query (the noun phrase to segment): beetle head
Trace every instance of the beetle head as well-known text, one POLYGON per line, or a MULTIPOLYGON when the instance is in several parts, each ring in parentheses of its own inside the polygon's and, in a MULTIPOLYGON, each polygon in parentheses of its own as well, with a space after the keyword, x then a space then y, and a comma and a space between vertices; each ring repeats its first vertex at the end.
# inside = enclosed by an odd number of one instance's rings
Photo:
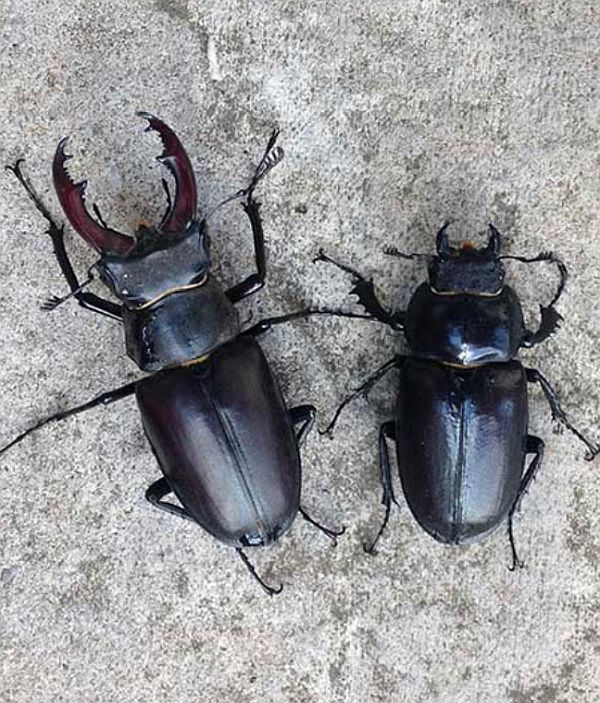
POLYGON ((158 227, 140 226, 134 237, 115 231, 90 215, 85 205, 85 181, 74 183, 64 165, 70 156, 65 153, 66 138, 59 143, 54 159, 53 174, 56 192, 65 214, 76 231, 102 255, 97 267, 104 281, 118 298, 130 307, 142 305, 168 292, 205 281, 210 266, 209 241, 204 221, 197 220, 197 188, 191 163, 177 136, 166 124, 150 114, 139 112, 140 116, 149 121, 146 130, 158 131, 163 144, 163 153, 156 158, 169 169, 175 180, 176 193, 158 227))
POLYGON ((431 258, 429 265, 429 285, 437 292, 451 294, 469 293, 484 295, 494 295, 501 291, 504 282, 505 270, 500 258, 501 234, 491 223, 488 243, 483 249, 477 249, 471 242, 464 242, 458 247, 451 246, 448 239, 447 229, 449 223, 446 223, 438 233, 436 241, 437 255, 431 258))

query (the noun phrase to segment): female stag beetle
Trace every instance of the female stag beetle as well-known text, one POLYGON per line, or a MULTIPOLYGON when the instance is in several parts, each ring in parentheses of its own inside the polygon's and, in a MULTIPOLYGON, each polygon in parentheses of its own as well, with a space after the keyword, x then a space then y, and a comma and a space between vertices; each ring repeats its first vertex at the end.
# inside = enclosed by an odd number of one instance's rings
POLYGON ((339 533, 317 524, 300 505, 301 471, 299 448, 314 423, 315 407, 306 404, 287 410, 281 392, 255 337, 276 324, 312 313, 303 311, 261 321, 242 333, 235 304, 263 287, 267 270, 262 224, 254 190, 261 178, 283 158, 283 150, 275 145, 278 133, 274 131, 249 186, 221 203, 245 196, 243 207, 251 223, 257 271, 225 291, 211 273, 207 217, 198 218, 196 182, 191 163, 177 136, 165 123, 148 113, 138 113, 162 139, 163 153, 158 158, 171 172, 177 189, 172 200, 165 180, 168 208, 158 227, 140 226, 134 238, 108 228, 94 205, 95 219, 88 213, 84 200, 86 182, 74 183, 65 169, 65 138, 59 143, 53 162, 54 185, 59 201, 73 228, 101 255, 99 261, 91 267, 87 280, 81 285, 65 250, 63 227, 58 226, 21 171, 20 161, 10 168, 47 222, 57 261, 72 292, 61 298, 53 297, 44 306, 48 311, 72 296, 85 308, 123 321, 127 353, 142 370, 152 374, 38 422, 0 450, 0 454, 43 425, 136 394, 145 432, 164 475, 146 490, 146 498, 157 508, 193 521, 226 545, 234 547, 250 572, 270 596, 281 591, 262 582, 242 548, 269 545, 286 533, 298 513, 334 540, 339 533), (119 301, 120 305, 83 290, 93 279, 93 269, 119 301), (174 493, 182 505, 163 500, 170 493, 174 493))
POLYGON ((404 333, 411 353, 407 356, 394 356, 342 402, 325 432, 331 432, 343 408, 356 397, 367 393, 376 382, 396 367, 401 372, 394 420, 382 423, 379 435, 379 461, 385 517, 374 541, 364 549, 371 554, 388 523, 392 502, 397 503, 393 490, 386 438, 395 440, 400 479, 409 506, 419 525, 435 539, 443 543, 464 544, 485 538, 506 518, 512 555, 511 569, 523 565, 517 554, 513 534, 513 516, 539 467, 544 450, 544 441, 528 433, 528 406, 527 383, 539 383, 554 416, 588 447, 587 460, 592 460, 600 450, 569 422, 550 383, 538 370, 525 368, 515 358, 520 347, 532 347, 549 337, 557 329, 562 318, 554 307, 563 290, 567 274, 565 265, 549 251, 532 258, 500 255, 501 235, 491 224, 488 245, 478 250, 469 241, 456 248, 449 243, 446 223, 437 235, 437 255, 405 254, 388 247, 384 253, 402 258, 426 260, 430 281, 421 284, 412 296, 406 311, 389 312, 378 300, 372 282, 350 267, 338 263, 320 251, 316 260, 334 264, 353 277, 353 292, 370 317, 404 333), (525 328, 520 301, 514 290, 505 283, 504 258, 529 263, 542 261, 556 264, 560 274, 560 284, 549 306, 541 306, 541 322, 535 333, 525 328), (526 454, 534 456, 525 470, 526 454))

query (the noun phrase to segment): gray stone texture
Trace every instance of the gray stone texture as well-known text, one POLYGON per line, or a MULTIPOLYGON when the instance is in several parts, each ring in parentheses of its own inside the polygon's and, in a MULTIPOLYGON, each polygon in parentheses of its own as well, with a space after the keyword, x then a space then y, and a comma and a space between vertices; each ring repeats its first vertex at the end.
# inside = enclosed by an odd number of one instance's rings
MULTIPOLYGON (((405 304, 424 270, 383 256, 384 245, 429 252, 438 225, 452 218, 452 236, 481 240, 490 219, 506 234, 506 252, 531 254, 550 248, 562 254, 572 274, 560 309, 566 319, 559 334, 522 358, 549 375, 576 423, 599 438, 600 228, 599 98, 600 8, 591 0, 492 1, 376 0, 370 2, 102 0, 5 0, 2 15, 2 163, 24 156, 28 173, 56 216, 61 215, 51 186, 50 163, 59 136, 71 134, 72 174, 90 179, 89 194, 114 226, 130 231, 139 220, 155 221, 164 207, 156 136, 142 135, 135 109, 150 110, 174 126, 191 155, 204 209, 245 183, 273 125, 280 126, 287 158, 260 187, 269 253, 269 286, 242 310, 255 317, 293 310, 305 303, 353 307, 347 276, 310 260, 320 246, 375 278, 381 296, 396 308, 405 304)), ((325 523, 349 526, 337 550, 301 520, 276 547, 252 555, 265 578, 286 584, 280 598, 265 598, 234 555, 196 528, 153 510, 144 500, 144 488, 159 475, 132 399, 41 430, 0 459, 0 700, 9 702, 152 701, 315 703, 409 702, 591 703, 600 699, 600 466, 584 463, 583 448, 568 434, 553 434, 548 408, 539 391, 532 391, 531 429, 548 440, 544 465, 517 520, 517 537, 528 568, 511 574, 505 529, 473 547, 442 547, 420 531, 402 500, 376 560, 363 555, 362 540, 375 531, 382 515, 376 455, 377 428, 393 412, 394 376, 347 411, 332 442, 314 432, 304 450, 304 501, 325 523)), ((71 303, 50 314, 40 311, 40 299, 66 291, 40 217, 7 173, 1 178, 0 219, 1 441, 6 441, 34 420, 140 376, 124 354, 120 327, 71 303)), ((321 318, 276 329, 262 341, 290 403, 316 402, 323 426, 342 396, 403 343, 378 325, 321 318)), ((218 271, 226 283, 251 270, 251 235, 238 205, 219 212, 211 227, 218 271)), ((511 278, 526 301, 528 320, 550 296, 557 276, 551 267, 510 265, 511 278)), ((95 256, 70 230, 67 241, 81 273, 95 256)))

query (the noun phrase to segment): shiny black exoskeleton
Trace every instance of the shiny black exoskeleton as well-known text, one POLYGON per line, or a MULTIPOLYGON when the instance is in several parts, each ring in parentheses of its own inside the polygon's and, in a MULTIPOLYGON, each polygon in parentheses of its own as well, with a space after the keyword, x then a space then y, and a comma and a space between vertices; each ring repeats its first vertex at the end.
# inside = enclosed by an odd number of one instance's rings
POLYGON ((282 394, 255 337, 278 323, 313 313, 304 311, 265 320, 242 332, 235 304, 263 287, 266 274, 266 260, 262 225, 254 190, 259 181, 283 156, 274 132, 249 186, 225 201, 244 197, 243 207, 251 222, 257 271, 226 291, 212 274, 206 218, 198 217, 196 183, 191 163, 178 138, 168 126, 152 115, 139 113, 161 137, 164 152, 158 158, 170 171, 177 187, 173 200, 163 180, 170 205, 158 227, 140 226, 134 238, 108 228, 94 205, 95 218, 88 213, 84 199, 85 182, 74 183, 65 169, 65 139, 58 144, 52 172, 57 196, 71 225, 101 256, 81 285, 64 248, 63 233, 23 175, 19 162, 10 168, 47 221, 57 260, 71 290, 67 297, 50 299, 44 306, 49 311, 71 296, 83 306, 123 322, 127 353, 142 370, 153 374, 101 395, 84 404, 42 420, 0 450, 0 454, 43 425, 135 394, 146 433, 164 476, 149 487, 145 496, 158 508, 195 522, 219 540, 236 549, 248 569, 270 595, 281 590, 266 585, 258 576, 242 548, 272 544, 287 531, 298 513, 334 540, 338 533, 318 525, 300 505, 301 477, 299 446, 313 425, 315 410, 310 404, 287 410, 282 394), (120 303, 105 300, 85 290, 95 270, 120 303), (163 499, 172 492, 179 498, 180 506, 163 499))
POLYGON ((571 430, 588 447, 587 459, 593 459, 600 449, 568 422, 554 390, 538 370, 525 368, 515 358, 520 348, 539 344, 556 330, 561 319, 555 307, 566 281, 566 268, 556 256, 547 252, 533 258, 500 255, 501 235, 492 225, 488 245, 480 250, 468 242, 459 247, 450 246, 446 224, 437 235, 437 255, 404 254, 391 247, 385 253, 407 259, 423 259, 428 263, 429 281, 418 286, 405 312, 390 312, 377 299, 372 281, 320 252, 316 260, 334 264, 354 277, 353 293, 372 318, 404 332, 411 354, 393 357, 343 401, 326 431, 331 432, 344 406, 358 395, 366 394, 378 380, 395 367, 401 371, 395 417, 381 425, 379 440, 379 459, 385 517, 374 541, 364 549, 372 553, 387 524, 394 496, 386 438, 395 440, 400 479, 410 509, 421 527, 441 543, 464 544, 484 538, 507 518, 513 567, 523 565, 517 555, 513 535, 513 515, 540 465, 544 446, 542 440, 528 433, 528 383, 539 383, 551 407, 553 418, 571 430), (520 301, 514 290, 504 283, 504 259, 514 259, 528 263, 543 261, 557 264, 561 282, 550 305, 541 307, 541 322, 535 333, 525 328, 520 301), (534 455, 526 468, 526 454, 534 455))

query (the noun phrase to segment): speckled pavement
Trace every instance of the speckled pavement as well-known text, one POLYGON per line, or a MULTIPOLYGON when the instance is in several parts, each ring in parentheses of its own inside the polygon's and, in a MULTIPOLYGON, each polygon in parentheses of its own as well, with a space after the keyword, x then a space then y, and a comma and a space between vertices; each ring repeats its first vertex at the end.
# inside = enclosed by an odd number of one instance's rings
MULTIPOLYGON (((589 0, 498 1, 244 2, 5 0, 2 8, 1 99, 2 163, 25 156, 27 173, 56 216, 61 216, 51 185, 50 162, 59 137, 71 134, 72 174, 89 178, 89 194, 112 225, 130 232, 139 220, 156 221, 164 207, 157 136, 143 133, 136 109, 152 111, 172 125, 186 146, 198 176, 201 206, 206 209, 246 182, 272 128, 278 125, 287 157, 260 187, 269 255, 268 287, 241 309, 244 319, 287 312, 304 304, 353 306, 347 276, 310 262, 319 247, 372 276, 384 301, 401 308, 425 273, 422 266, 385 257, 384 245, 429 252, 437 227, 450 218, 452 237, 483 239, 489 220, 505 233, 506 252, 531 255, 552 248, 568 263, 571 276, 559 308, 565 319, 559 335, 521 357, 551 378, 574 422, 600 439, 600 183, 599 138, 600 7, 589 0)), ((544 465, 517 518, 516 533, 527 568, 511 574, 505 529, 476 546, 440 546, 418 528, 402 498, 376 559, 364 555, 361 541, 374 533, 382 516, 376 452, 378 426, 392 414, 396 378, 391 376, 345 414, 332 441, 314 432, 303 451, 305 504, 325 523, 349 528, 336 549, 301 519, 276 547, 252 555, 265 578, 285 585, 282 595, 269 600, 248 577, 236 556, 196 528, 152 509, 143 498, 146 486, 160 475, 131 399, 46 428, 0 458, 0 696, 2 703, 184 701, 206 703, 591 703, 600 700, 600 465, 583 461, 584 449, 568 433, 556 434, 541 392, 531 391, 531 430, 547 440, 544 465)), ((141 375, 124 354, 120 327, 69 302, 49 314, 39 309, 41 299, 66 292, 42 220, 7 172, 0 178, 0 444, 52 411, 74 405, 141 375)), ((262 340, 290 405, 314 401, 323 428, 342 396, 404 343, 389 330, 352 320, 321 319, 279 327, 262 340)), ((238 205, 217 214, 211 228, 218 274, 228 284, 251 271, 251 234, 238 205)), ((551 267, 510 264, 510 279, 523 297, 529 321, 552 294, 557 275, 551 267)), ((69 230, 68 243, 80 273, 94 261, 93 253, 69 230)))

